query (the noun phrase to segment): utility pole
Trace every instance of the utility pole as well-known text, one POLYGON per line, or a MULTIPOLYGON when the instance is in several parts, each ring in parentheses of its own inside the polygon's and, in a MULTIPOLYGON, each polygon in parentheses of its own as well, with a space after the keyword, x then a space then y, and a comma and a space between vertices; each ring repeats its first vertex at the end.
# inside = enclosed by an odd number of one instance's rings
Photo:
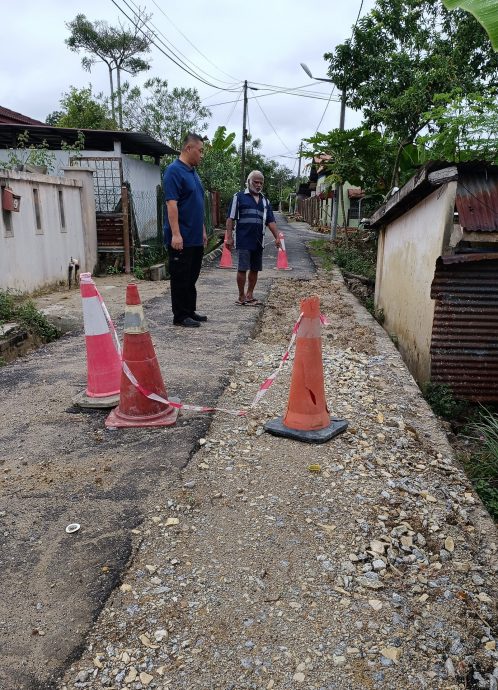
MULTIPOLYGON (((300 142, 299 151, 298 165, 297 182, 297 187, 295 196, 294 211, 294 215, 297 211, 297 196, 299 192, 300 182, 301 167, 302 145, 302 141, 300 142)), ((289 209, 290 211, 290 206, 289 209)))
POLYGON ((241 157, 241 171, 240 186, 242 191, 245 187, 245 164, 246 142, 247 130, 246 132, 247 110, 247 106, 248 102, 247 93, 248 86, 247 85, 247 79, 244 82, 244 90, 243 113, 242 140, 241 157))
MULTIPOLYGON (((333 196, 333 203, 331 223, 331 235, 330 233, 331 240, 335 240, 337 236, 337 223, 338 215, 339 195, 340 191, 342 194, 342 186, 336 183, 333 196)), ((340 131, 344 131, 345 121, 346 97, 345 89, 343 88, 341 96, 341 104, 339 128, 340 131)))

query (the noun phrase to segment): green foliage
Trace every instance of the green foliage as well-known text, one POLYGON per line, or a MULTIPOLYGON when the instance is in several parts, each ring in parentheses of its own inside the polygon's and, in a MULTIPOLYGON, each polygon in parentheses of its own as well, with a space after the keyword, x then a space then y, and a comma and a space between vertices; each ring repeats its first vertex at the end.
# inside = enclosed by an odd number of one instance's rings
POLYGON ((59 333, 55 327, 49 323, 47 319, 41 312, 37 310, 32 300, 22 301, 10 291, 0 291, 0 323, 4 323, 8 321, 17 322, 21 324, 26 330, 39 338, 44 342, 51 342, 59 337, 59 333))
POLYGON ((320 260, 320 264, 324 270, 331 271, 334 265, 331 249, 331 245, 330 240, 324 239, 314 239, 309 242, 309 245, 313 253, 318 256, 320 260))
POLYGON ((102 94, 93 95, 91 84, 86 88, 78 89, 71 85, 69 92, 63 93, 60 102, 61 110, 54 112, 46 118, 55 126, 80 129, 93 129, 112 130, 117 128, 117 125, 111 114, 106 100, 102 94))
POLYGON ((386 132, 395 135, 399 142, 410 142, 425 124, 423 114, 428 111, 435 93, 446 93, 459 86, 466 93, 485 90, 498 75, 498 60, 485 33, 473 17, 461 12, 450 13, 439 3, 429 0, 377 0, 374 9, 360 20, 353 31, 352 38, 324 57, 330 61, 329 74, 339 88, 345 88, 348 106, 358 110, 362 108, 367 126, 384 127, 386 132))
POLYGON ((63 140, 61 144, 61 149, 69 154, 70 158, 79 159, 82 157, 82 152, 85 147, 85 138, 83 132, 78 131, 76 140, 72 143, 68 143, 63 140))
POLYGON ((341 268, 349 272, 353 273, 373 279, 375 278, 376 263, 369 257, 359 253, 357 247, 353 246, 335 246, 332 250, 335 263, 341 268))
POLYGON ((195 132, 199 134, 205 131, 208 125, 207 119, 211 114, 210 110, 202 104, 197 90, 193 88, 174 88, 169 92, 167 81, 156 77, 146 81, 141 89, 125 83, 122 88, 123 106, 123 125, 125 129, 144 132, 180 151, 182 140, 188 132, 195 132))
POLYGON ((108 265, 106 269, 106 273, 110 275, 116 275, 121 273, 122 271, 118 266, 112 265, 108 265))
POLYGON ((155 264, 165 262, 168 256, 166 248, 161 244, 151 244, 146 247, 138 247, 134 249, 133 272, 136 278, 143 280, 146 276, 146 272, 149 267, 155 264))
POLYGON ((234 145, 235 133, 225 135, 226 127, 219 127, 216 131, 211 142, 205 142, 204 153, 199 169, 199 174, 206 189, 219 191, 222 208, 227 206, 231 197, 239 189, 240 162, 234 145))
POLYGON ((490 88, 487 94, 473 93, 464 95, 460 88, 449 94, 439 94, 434 97, 434 105, 426 115, 431 122, 430 131, 425 135, 417 137, 416 142, 425 160, 443 160, 453 162, 476 160, 498 163, 498 114, 497 89, 490 88))
POLYGON ((471 13, 480 23, 486 30, 491 41, 494 49, 498 51, 498 13, 496 9, 496 4, 494 0, 443 0, 444 5, 449 9, 461 8, 471 13))
POLYGON ((469 439, 476 449, 465 462, 465 469, 481 499, 494 519, 498 519, 498 419, 497 414, 483 407, 478 418, 468 426, 469 439))
POLYGON ((18 135, 17 143, 17 147, 8 149, 7 161, 0 161, 0 168, 9 170, 18 168, 22 169, 27 165, 42 166, 46 166, 49 172, 55 168, 56 159, 54 154, 49 149, 48 144, 45 139, 41 144, 29 144, 29 134, 26 129, 24 132, 18 135))
POLYGON ((456 400, 449 385, 429 382, 425 386, 423 392, 425 398, 431 407, 435 414, 447 419, 453 418, 462 412, 464 405, 461 401, 456 400))

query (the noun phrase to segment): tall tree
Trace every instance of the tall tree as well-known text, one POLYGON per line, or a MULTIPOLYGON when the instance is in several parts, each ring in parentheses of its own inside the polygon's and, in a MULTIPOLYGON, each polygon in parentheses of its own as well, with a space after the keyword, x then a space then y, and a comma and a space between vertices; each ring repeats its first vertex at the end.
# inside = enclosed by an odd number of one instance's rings
POLYGON ((350 39, 325 56, 330 62, 329 74, 340 89, 345 88, 348 106, 363 111, 365 125, 386 131, 397 138, 400 146, 412 142, 417 134, 426 124, 424 114, 430 110, 433 98, 437 93, 448 93, 458 86, 465 93, 486 91, 490 86, 498 84, 498 56, 493 50, 485 31, 472 16, 461 11, 449 12, 440 3, 433 0, 377 0, 375 8, 358 22, 350 39))
POLYGON ((116 91, 114 87, 113 72, 116 71, 118 107, 118 124, 122 128, 122 103, 121 80, 122 71, 133 76, 150 68, 150 63, 144 60, 140 55, 149 52, 152 41, 152 34, 147 28, 147 23, 151 16, 139 7, 130 26, 125 26, 120 21, 118 27, 110 26, 107 22, 99 20, 92 22, 83 14, 78 14, 75 19, 65 25, 72 32, 66 43, 70 49, 76 52, 83 50, 90 54, 82 58, 82 65, 88 72, 99 59, 106 64, 109 72, 112 115, 115 120, 115 101, 116 91))
POLYGON ((169 92, 167 82, 157 77, 146 81, 142 89, 137 87, 131 88, 127 83, 123 85, 123 120, 125 128, 137 131, 143 131, 179 150, 182 140, 187 133, 194 131, 199 134, 206 130, 211 113, 209 109, 202 104, 197 90, 192 88, 174 88, 169 92))

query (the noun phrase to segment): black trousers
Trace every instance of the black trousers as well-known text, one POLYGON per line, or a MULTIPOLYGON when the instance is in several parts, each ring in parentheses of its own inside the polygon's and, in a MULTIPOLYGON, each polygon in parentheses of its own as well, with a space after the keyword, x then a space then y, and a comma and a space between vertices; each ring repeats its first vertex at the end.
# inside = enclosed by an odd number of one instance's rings
POLYGON ((171 297, 174 321, 179 322, 192 315, 196 310, 197 293, 196 288, 196 282, 200 273, 204 250, 203 246, 186 247, 181 250, 176 250, 169 246, 168 248, 171 297))

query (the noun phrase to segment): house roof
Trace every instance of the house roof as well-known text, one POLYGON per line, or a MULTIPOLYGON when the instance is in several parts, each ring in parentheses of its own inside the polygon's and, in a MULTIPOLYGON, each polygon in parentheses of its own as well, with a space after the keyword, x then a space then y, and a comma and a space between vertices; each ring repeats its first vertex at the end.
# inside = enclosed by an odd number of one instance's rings
POLYGON ((50 150, 60 150, 63 142, 71 144, 77 140, 78 132, 82 132, 85 138, 85 149, 89 150, 114 151, 114 141, 120 141, 122 153, 140 155, 146 155, 156 158, 166 154, 177 154, 178 152, 147 134, 142 132, 133 132, 102 130, 63 128, 50 126, 42 123, 38 124, 2 123, 0 119, 0 149, 15 148, 18 135, 25 131, 29 132, 29 144, 40 144, 46 141, 50 150))
POLYGON ((29 117, 17 112, 4 107, 0 106, 0 123, 17 123, 39 125, 44 125, 44 123, 35 119, 29 117))
POLYGON ((379 229, 401 216, 430 194, 439 186, 454 179, 458 181, 456 201, 460 224, 467 231, 498 231, 498 166, 484 162, 474 161, 456 164, 442 161, 430 161, 419 169, 415 175, 400 189, 395 191, 391 196, 369 219, 369 227, 379 229))

